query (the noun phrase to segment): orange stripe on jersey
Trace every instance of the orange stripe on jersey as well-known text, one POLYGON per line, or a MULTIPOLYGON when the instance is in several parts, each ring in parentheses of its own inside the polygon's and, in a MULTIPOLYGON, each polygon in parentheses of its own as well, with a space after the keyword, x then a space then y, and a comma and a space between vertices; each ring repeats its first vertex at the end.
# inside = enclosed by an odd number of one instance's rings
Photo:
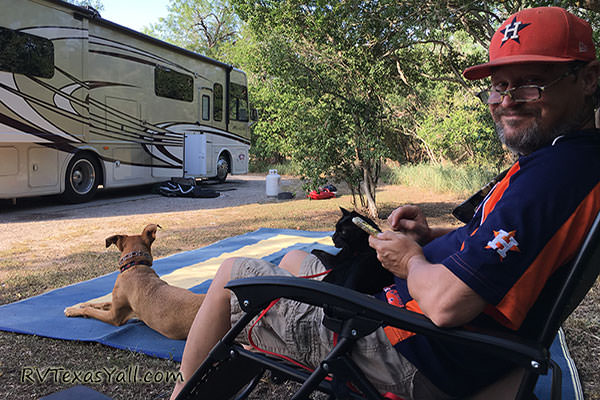
POLYGON ((483 206, 482 215, 482 219, 480 224, 481 226, 487 217, 495 207, 495 206, 502 197, 504 193, 509 186, 510 178, 520 170, 519 162, 516 162, 510 169, 506 175, 494 188, 492 192, 488 198, 485 202, 483 206))
MULTIPOLYGON (((483 204, 482 216, 480 226, 483 224, 487 217, 495 207, 495 206, 502 197, 504 193, 509 186, 510 180, 511 177, 521 169, 518 161, 510 168, 505 177, 498 183, 496 185, 490 195, 487 199, 483 204)), ((478 226, 469 236, 474 236, 479 228, 478 226)), ((463 251, 465 247, 465 242, 463 242, 460 248, 460 251, 463 251)))
MULTIPOLYGON (((475 235, 477 232, 479 228, 478 226, 470 235, 471 237, 475 235)), ((465 242, 463 241, 461 245, 460 251, 463 251, 465 247, 465 242)))
MULTIPOLYGON (((413 332, 390 326, 384 327, 384 331, 389 340, 392 345, 394 345, 411 337, 416 334, 413 332)), ((422 314, 424 314, 415 300, 411 300, 403 307, 408 310, 422 314)))
POLYGON ((549 241, 523 275, 505 296, 495 310, 503 315, 502 319, 494 312, 488 314, 492 315, 496 314, 496 320, 511 329, 518 329, 525 318, 528 311, 534 303, 549 278, 558 268, 574 258, 600 209, 600 182, 586 197, 574 212, 549 241))
POLYGON ((415 333, 390 326, 384 326, 384 332, 386 335, 392 346, 396 345, 396 344, 405 340, 415 335, 415 333))
POLYGON ((418 304, 415 300, 409 300, 411 301, 407 302, 405 308, 408 310, 421 314, 423 314, 423 313, 418 304))

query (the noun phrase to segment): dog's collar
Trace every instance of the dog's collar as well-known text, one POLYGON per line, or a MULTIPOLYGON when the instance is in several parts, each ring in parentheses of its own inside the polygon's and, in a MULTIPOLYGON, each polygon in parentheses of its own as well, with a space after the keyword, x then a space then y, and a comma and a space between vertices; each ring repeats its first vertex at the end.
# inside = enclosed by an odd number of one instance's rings
POLYGON ((124 265, 121 265, 120 268, 120 272, 122 273, 129 269, 130 268, 137 265, 145 265, 150 266, 152 265, 152 261, 146 260, 140 260, 138 261, 132 261, 124 265))
POLYGON ((152 266, 152 257, 150 253, 141 251, 134 251, 129 253, 128 253, 120 258, 119 261, 120 271, 123 272, 133 266, 138 265, 143 265, 152 266), (144 257, 144 259, 138 260, 131 260, 137 257, 144 257))
POLYGON ((152 255, 147 252, 137 251, 133 251, 123 256, 119 259, 119 263, 120 265, 124 263, 134 257, 145 257, 148 259, 152 260, 152 255))

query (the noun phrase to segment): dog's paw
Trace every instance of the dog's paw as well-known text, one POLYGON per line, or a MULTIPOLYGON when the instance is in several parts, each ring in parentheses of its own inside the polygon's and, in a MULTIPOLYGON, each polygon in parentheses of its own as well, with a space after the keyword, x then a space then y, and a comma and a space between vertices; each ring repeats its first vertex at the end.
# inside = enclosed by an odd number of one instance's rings
POLYGON ((84 307, 80 306, 72 306, 64 309, 64 315, 67 317, 74 317, 81 316, 82 314, 81 309, 84 307))

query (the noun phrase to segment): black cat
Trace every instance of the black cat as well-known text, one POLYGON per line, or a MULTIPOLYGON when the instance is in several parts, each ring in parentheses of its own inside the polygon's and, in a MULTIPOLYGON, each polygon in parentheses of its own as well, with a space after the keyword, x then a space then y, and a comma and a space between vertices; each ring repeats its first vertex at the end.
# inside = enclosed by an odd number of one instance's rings
POLYGON ((324 251, 315 249, 311 252, 319 258, 326 267, 333 270, 324 277, 323 281, 350 288, 363 293, 372 294, 379 292, 384 287, 394 283, 393 274, 384 268, 377 258, 375 250, 368 245, 368 234, 354 224, 351 219, 358 215, 378 230, 377 225, 370 219, 354 211, 349 211, 340 207, 343 215, 336 224, 336 229, 332 237, 335 247, 342 249, 336 256, 324 251))

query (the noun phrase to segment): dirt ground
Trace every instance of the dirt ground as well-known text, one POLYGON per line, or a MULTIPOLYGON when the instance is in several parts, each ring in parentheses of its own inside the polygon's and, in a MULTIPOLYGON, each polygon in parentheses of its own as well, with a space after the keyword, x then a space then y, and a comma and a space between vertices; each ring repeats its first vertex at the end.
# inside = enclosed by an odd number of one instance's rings
MULTIPOLYGON (((249 176, 233 178, 234 183, 213 187, 221 192, 221 199, 202 199, 166 198, 153 194, 150 190, 101 194, 98 199, 85 205, 65 206, 50 198, 23 201, 14 206, 7 202, 0 202, 0 304, 6 304, 60 287, 112 272, 118 255, 117 250, 104 248, 104 238, 117 233, 137 233, 149 222, 163 225, 153 249, 155 258, 197 248, 228 237, 265 227, 311 230, 332 230, 340 214, 338 207, 352 208, 351 197, 342 190, 340 198, 324 201, 310 201, 303 196, 299 181, 292 178, 283 178, 281 190, 296 192, 296 198, 290 202, 267 198, 264 193, 264 176, 249 176)), ((35 399, 70 386, 49 380, 41 382, 24 379, 27 370, 46 371, 52 368, 61 368, 68 371, 97 371, 107 367, 125 370, 132 367, 161 372, 177 371, 179 365, 174 361, 158 359, 93 343, 71 342, 5 332, 0 332, 0 399, 35 399)), ((597 365, 599 342, 596 293, 582 304, 567 333, 589 399, 599 398, 597 386, 600 376, 597 365)), ((385 218, 397 205, 409 203, 421 205, 432 226, 459 226, 449 213, 460 200, 457 196, 401 186, 383 186, 377 191, 380 208, 380 223, 385 229, 385 218)), ((104 382, 92 387, 114 399, 168 399, 172 383, 147 384, 131 384, 104 382)), ((281 399, 289 397, 289 386, 263 384, 253 399, 281 399)))

